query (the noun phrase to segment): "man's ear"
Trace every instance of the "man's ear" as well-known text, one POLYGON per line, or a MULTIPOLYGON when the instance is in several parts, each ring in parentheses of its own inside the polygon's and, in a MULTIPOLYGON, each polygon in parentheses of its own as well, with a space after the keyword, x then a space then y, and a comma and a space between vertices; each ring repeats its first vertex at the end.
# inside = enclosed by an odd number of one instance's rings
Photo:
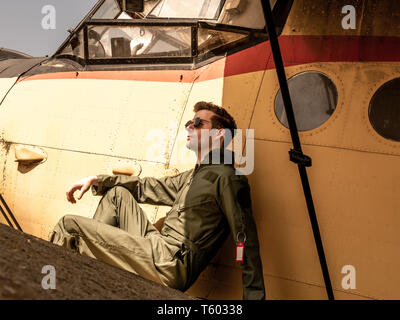
POLYGON ((218 133, 217 135, 220 140, 221 144, 222 147, 222 144, 225 138, 225 130, 224 128, 220 128, 219 130, 218 128, 218 133))
POLYGON ((218 137, 222 136, 223 138, 225 135, 225 129, 223 128, 219 128, 218 131, 218 137))

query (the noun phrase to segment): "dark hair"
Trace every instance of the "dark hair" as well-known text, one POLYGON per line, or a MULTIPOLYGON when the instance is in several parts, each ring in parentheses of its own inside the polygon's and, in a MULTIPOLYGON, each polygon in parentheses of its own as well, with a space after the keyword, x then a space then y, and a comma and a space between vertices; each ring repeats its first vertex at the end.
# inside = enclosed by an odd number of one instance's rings
MULTIPOLYGON (((235 133, 235 129, 237 129, 236 123, 232 116, 222 107, 220 107, 210 102, 199 101, 194 106, 194 112, 197 112, 201 110, 207 110, 211 111, 215 113, 211 118, 212 123, 212 127, 218 129, 223 128, 229 130, 233 139, 235 133)), ((227 141, 228 144, 231 141, 227 141)))

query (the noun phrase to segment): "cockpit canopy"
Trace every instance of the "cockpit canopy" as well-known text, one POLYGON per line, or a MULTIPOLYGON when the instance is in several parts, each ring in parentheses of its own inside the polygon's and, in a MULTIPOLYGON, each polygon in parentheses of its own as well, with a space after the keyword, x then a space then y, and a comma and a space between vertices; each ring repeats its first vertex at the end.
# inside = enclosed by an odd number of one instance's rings
POLYGON ((219 0, 196 0, 190 1, 168 0, 164 0, 162 1, 156 1, 156 5, 149 11, 148 16, 152 17, 163 18, 179 18, 202 19, 209 19, 214 20, 218 19, 220 13, 223 5, 223 1, 219 0))
MULTIPOLYGON (((60 58, 70 58, 84 65, 102 64, 155 63, 191 63, 200 57, 217 55, 227 49, 259 39, 266 39, 265 23, 261 0, 145 0, 142 12, 130 11, 126 1, 120 0, 100 0, 77 27, 72 31, 69 37, 58 50, 53 57, 60 58)), ((276 0, 270 0, 274 6, 276 0)))
MULTIPOLYGON (((133 12, 127 9, 126 4, 124 9, 123 0, 102 0, 96 5, 89 19, 125 19, 129 18, 160 19, 176 19, 207 20, 222 24, 233 25, 254 29, 264 29, 265 23, 261 2, 263 0, 189 0, 144 0, 144 7, 142 12, 133 12)), ((271 0, 272 8, 277 0, 271 0)))

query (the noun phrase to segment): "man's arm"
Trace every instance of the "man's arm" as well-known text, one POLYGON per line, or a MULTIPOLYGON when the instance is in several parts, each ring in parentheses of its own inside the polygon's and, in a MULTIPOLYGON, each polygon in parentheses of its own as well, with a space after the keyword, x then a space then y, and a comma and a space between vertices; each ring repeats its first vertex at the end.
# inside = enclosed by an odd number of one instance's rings
POLYGON ((187 171, 172 177, 168 176, 160 178, 156 178, 150 177, 140 178, 136 176, 128 176, 118 175, 114 176, 104 175, 97 175, 97 186, 92 184, 92 193, 95 195, 103 195, 108 190, 113 187, 118 186, 124 187, 130 191, 136 200, 140 203, 145 203, 159 205, 165 205, 172 206, 181 185, 189 175, 187 171))
POLYGON ((167 205, 172 206, 177 194, 181 187, 189 177, 192 171, 190 170, 171 177, 168 176, 158 179, 150 177, 143 178, 139 178, 135 176, 128 176, 116 175, 118 176, 100 175, 87 177, 73 183, 66 192, 67 200, 72 203, 76 203, 74 196, 74 192, 78 190, 80 191, 77 197, 79 201, 91 186, 93 195, 103 195, 111 188, 115 186, 122 186, 129 190, 139 203, 146 203, 160 205, 167 205))
POLYGON ((243 287, 243 299, 250 300, 261 300, 265 299, 265 292, 262 265, 259 253, 259 245, 257 231, 252 214, 250 194, 250 189, 246 178, 242 176, 235 176, 222 182, 222 189, 220 197, 220 204, 227 219, 236 244, 243 241, 245 236, 243 263, 241 263, 243 287))

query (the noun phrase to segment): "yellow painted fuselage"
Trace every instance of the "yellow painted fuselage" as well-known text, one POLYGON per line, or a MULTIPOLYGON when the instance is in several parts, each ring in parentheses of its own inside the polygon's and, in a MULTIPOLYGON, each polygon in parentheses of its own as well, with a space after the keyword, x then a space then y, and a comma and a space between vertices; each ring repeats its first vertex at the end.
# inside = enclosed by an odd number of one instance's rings
MULTIPOLYGON (((0 168, 3 176, 0 191, 24 231, 45 239, 58 220, 66 213, 92 217, 99 199, 88 194, 74 206, 66 201, 65 192, 72 182, 86 176, 100 174, 113 174, 113 170, 122 166, 132 166, 141 177, 173 174, 194 167, 194 156, 185 148, 186 138, 183 124, 193 117, 193 105, 199 101, 211 101, 228 109, 241 129, 254 129, 254 171, 249 175, 254 215, 258 230, 267 299, 326 299, 326 292, 299 176, 296 165, 289 161, 288 151, 292 148, 289 131, 276 116, 275 107, 279 86, 268 40, 231 53, 192 69, 171 68, 142 70, 58 72, 0 79, 0 127, 2 146, 0 150, 0 168), (17 145, 45 153, 45 160, 34 165, 16 162, 14 150, 17 145)), ((357 6, 357 26, 355 30, 343 30, 341 25, 343 1, 315 1, 313 12, 306 1, 295 1, 279 38, 288 80, 304 73, 322 73, 333 82, 337 91, 335 109, 328 119, 313 129, 299 132, 303 151, 312 158, 313 166, 307 169, 335 299, 400 299, 397 249, 400 245, 398 233, 400 200, 400 142, 385 138, 374 129, 369 116, 371 101, 379 88, 389 81, 400 77, 400 58, 389 49, 399 45, 400 30, 394 25, 393 1, 366 1, 357 6), (356 288, 345 288, 342 268, 348 265, 353 266, 356 272, 356 288)), ((240 299, 242 295, 240 266, 235 261, 234 241, 230 238, 188 293, 209 299, 240 299)), ((150 221, 157 224, 169 208, 143 205, 150 221)), ((291 92, 292 97, 310 94, 309 90, 291 92)))

